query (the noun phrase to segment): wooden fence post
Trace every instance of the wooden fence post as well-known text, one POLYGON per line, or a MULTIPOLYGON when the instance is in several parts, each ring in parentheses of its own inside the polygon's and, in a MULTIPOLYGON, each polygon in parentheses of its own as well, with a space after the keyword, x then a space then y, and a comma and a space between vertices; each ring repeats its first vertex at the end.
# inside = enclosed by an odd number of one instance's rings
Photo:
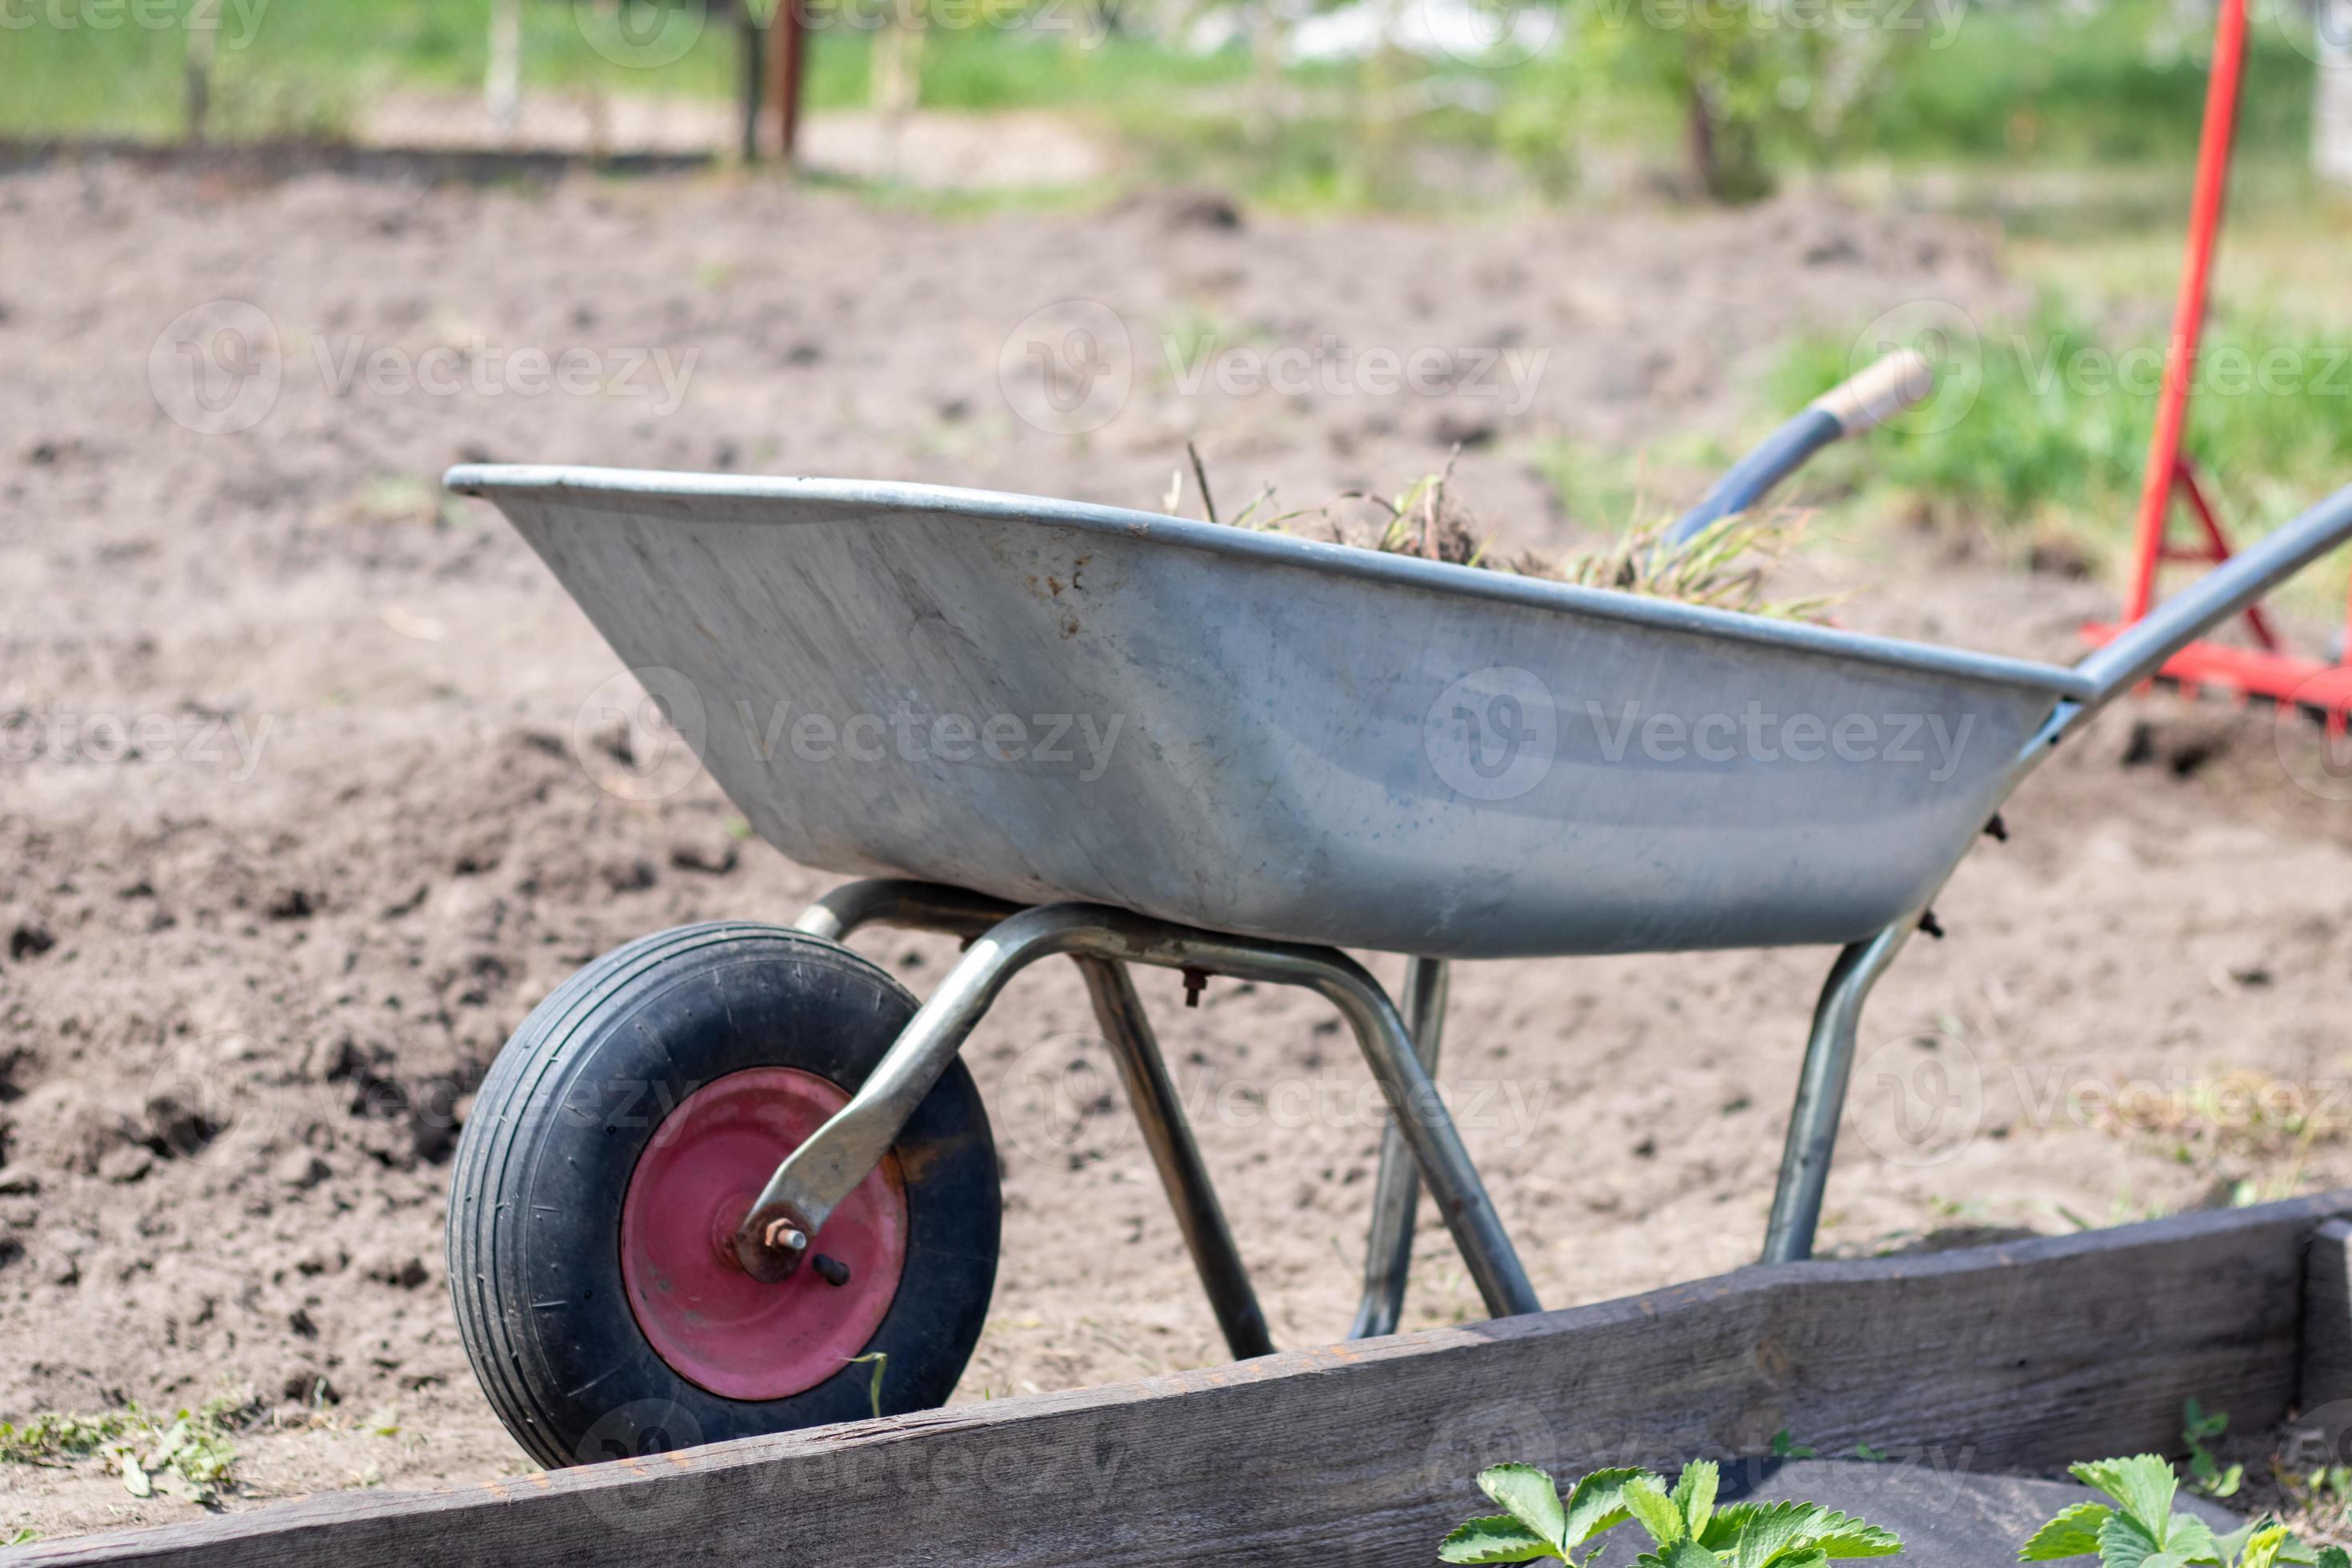
POLYGON ((794 160, 805 64, 805 31, 800 7, 803 0, 774 0, 773 12, 768 23, 768 92, 774 110, 775 143, 779 157, 789 167, 794 160))

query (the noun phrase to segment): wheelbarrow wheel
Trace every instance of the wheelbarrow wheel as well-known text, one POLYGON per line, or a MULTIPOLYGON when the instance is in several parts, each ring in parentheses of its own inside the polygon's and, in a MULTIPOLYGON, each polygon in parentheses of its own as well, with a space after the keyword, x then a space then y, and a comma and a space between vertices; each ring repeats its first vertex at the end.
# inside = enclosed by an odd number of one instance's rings
POLYGON ((920 1105, 888 1156, 815 1235, 811 1260, 782 1283, 760 1284, 740 1270, 727 1240, 777 1163, 848 1100, 915 1014, 916 1000, 885 972, 837 943, 783 927, 728 921, 680 928, 625 945, 579 972, 542 1003, 502 1049, 479 1091, 459 1142, 448 1222, 449 1273, 461 1339, 491 1405, 524 1449, 551 1468, 868 1416, 876 1396, 884 1414, 935 1407, 950 1394, 978 1339, 994 1283, 1001 1220, 998 1167, 989 1124, 970 1073, 956 1063, 920 1105))

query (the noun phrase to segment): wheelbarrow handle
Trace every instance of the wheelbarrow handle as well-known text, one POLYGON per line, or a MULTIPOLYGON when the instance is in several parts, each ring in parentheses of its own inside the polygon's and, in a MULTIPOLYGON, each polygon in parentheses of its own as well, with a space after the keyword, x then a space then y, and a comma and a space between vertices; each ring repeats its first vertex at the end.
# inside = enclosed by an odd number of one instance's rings
POLYGON ((2097 683, 2097 692, 2084 706, 2087 714, 2158 673, 2172 656, 2218 624, 2238 615, 2299 571, 2352 538, 2352 487, 2347 487, 2182 589, 2077 664, 2076 670, 2097 683))
POLYGON ((1671 527, 1665 535, 1668 545, 1682 544, 1724 517, 1746 510, 1821 450, 1838 440, 1864 433, 1925 399, 1934 392, 1934 368, 1916 350, 1906 349, 1882 358, 1822 395, 1769 436, 1724 474, 1699 502, 1671 527))

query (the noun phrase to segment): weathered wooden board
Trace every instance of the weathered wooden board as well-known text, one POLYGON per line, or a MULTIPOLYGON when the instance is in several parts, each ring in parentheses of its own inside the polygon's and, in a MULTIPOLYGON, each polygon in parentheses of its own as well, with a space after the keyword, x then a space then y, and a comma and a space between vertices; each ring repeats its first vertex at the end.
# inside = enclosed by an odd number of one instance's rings
POLYGON ((2192 1394, 2252 1430, 2280 1419, 2297 1394, 2307 1245, 2323 1221, 2352 1214, 2352 1191, 2316 1198, 1941 1255, 1759 1268, 1617 1302, 1265 1358, 1234 1366, 760 1439, 428 1496, 344 1495, 181 1526, 34 1546, 16 1560, 27 1563, 410 1564, 898 1563, 1121 1568, 1148 1564, 1427 1563, 1437 1536, 1475 1506, 1469 1478, 1485 1463, 1519 1458, 1557 1468, 1759 1452, 1782 1427, 1826 1453, 1872 1447, 1936 1468, 2049 1472, 2069 1460, 2177 1446, 2181 1401, 2192 1394))
POLYGON ((2352 1428, 2352 1221, 2337 1219, 2321 1225, 2309 1243, 2305 1259, 2299 1405, 2307 1417, 2325 1413, 2331 1445, 2347 1428, 2352 1428))

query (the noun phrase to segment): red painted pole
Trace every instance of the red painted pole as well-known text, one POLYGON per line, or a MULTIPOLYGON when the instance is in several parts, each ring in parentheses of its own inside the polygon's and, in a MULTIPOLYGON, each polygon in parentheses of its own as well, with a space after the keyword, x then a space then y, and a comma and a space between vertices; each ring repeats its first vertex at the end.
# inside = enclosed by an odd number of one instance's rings
POLYGON ((2245 0, 2221 0, 2186 258, 2155 431, 2144 479, 2134 576, 2123 619, 2128 623, 2143 617, 2152 602, 2206 309, 2210 268, 2221 220, 2242 76, 2246 22, 2245 0))

